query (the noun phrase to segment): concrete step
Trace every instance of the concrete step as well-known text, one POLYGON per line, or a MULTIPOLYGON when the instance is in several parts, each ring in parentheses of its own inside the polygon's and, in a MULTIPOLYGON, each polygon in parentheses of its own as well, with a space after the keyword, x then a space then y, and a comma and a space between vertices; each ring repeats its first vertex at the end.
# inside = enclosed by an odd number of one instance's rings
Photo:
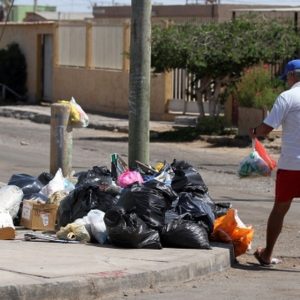
POLYGON ((186 126, 195 127, 198 123, 198 116, 191 116, 183 115, 181 116, 176 116, 174 119, 174 126, 186 126))

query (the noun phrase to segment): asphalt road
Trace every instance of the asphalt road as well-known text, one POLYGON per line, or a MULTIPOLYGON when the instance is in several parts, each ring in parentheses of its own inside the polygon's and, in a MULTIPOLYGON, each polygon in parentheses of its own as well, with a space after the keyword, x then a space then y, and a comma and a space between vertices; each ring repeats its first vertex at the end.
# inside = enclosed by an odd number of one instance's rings
MULTIPOLYGON (((256 264, 251 251, 237 259, 241 262, 228 271, 203 277, 196 281, 147 291, 129 292, 124 295, 116 295, 115 299, 141 300, 152 299, 208 299, 212 300, 217 299, 300 299, 300 293, 300 202, 297 198, 287 216, 283 231, 275 250, 276 256, 283 259, 283 263, 271 269, 263 269, 256 264)), ((216 148, 200 141, 191 143, 150 143, 150 160, 152 164, 164 160, 171 162, 174 158, 186 160, 198 169, 209 189, 210 195, 214 201, 230 201, 244 223, 253 225, 255 232, 252 249, 264 244, 267 217, 272 206, 274 183, 274 174, 270 177, 263 177, 240 179, 236 174, 239 162, 251 151, 246 148, 216 148)), ((13 174, 24 173, 36 176, 45 171, 49 171, 50 159, 50 125, 32 123, 27 120, 20 120, 8 118, 0 118, 0 181, 7 182, 13 174)), ((73 167, 75 171, 87 170, 93 166, 110 166, 110 153, 118 153, 126 160, 127 156, 127 135, 122 133, 107 131, 94 130, 86 128, 73 130, 73 167)), ((278 157, 278 153, 273 153, 274 158, 278 157)))

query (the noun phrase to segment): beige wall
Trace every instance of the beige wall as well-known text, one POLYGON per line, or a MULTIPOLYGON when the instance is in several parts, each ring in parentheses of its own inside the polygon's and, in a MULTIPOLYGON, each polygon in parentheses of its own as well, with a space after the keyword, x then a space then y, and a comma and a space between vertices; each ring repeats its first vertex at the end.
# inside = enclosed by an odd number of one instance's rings
MULTIPOLYGON (((125 116, 128 116, 128 99, 129 73, 126 71, 90 70, 82 68, 54 67, 54 99, 69 99, 73 96, 77 101, 86 111, 95 113, 100 112, 125 116)), ((170 89, 165 82, 169 80, 169 74, 161 74, 152 76, 151 81, 151 103, 150 108, 151 120, 168 120, 173 117, 165 113, 166 97, 171 98, 170 89)))
MULTIPOLYGON (((47 23, 15 23, 7 25, 3 38, 0 44, 0 48, 5 48, 10 42, 17 42, 26 58, 27 66, 27 79, 28 99, 30 103, 39 103, 41 94, 40 91, 41 79, 39 71, 41 67, 41 50, 38 45, 39 35, 44 34, 54 34, 53 65, 53 102, 62 99, 69 99, 73 96, 82 106, 87 111, 92 112, 105 113, 128 116, 128 97, 129 79, 128 62, 124 61, 124 71, 118 71, 88 68, 63 67, 56 64, 57 60, 57 39, 55 38, 56 30, 56 23, 52 22, 47 23)), ((170 74, 158 74, 151 77, 151 95, 150 116, 152 120, 172 120, 173 116, 166 113, 166 102, 172 97, 171 90, 171 79, 170 74)), ((129 33, 125 26, 124 34, 129 38, 129 33)), ((128 48, 128 42, 124 42, 124 47, 128 48)), ((0 24, 1 31, 3 24, 0 24)))
MULTIPOLYGON (((11 24, 7 24, 5 28, 4 34, 2 39, 0 42, 0 48, 5 48, 9 44, 13 42, 18 43, 22 51, 26 58, 27 68, 27 80, 28 98, 29 102, 35 102, 38 96, 39 92, 39 86, 40 78, 38 78, 40 53, 40 50, 38 46, 38 38, 39 34, 52 34, 54 28, 53 23, 33 24, 35 23, 24 24, 15 23, 11 24)), ((0 30, 2 31, 4 25, 0 23, 0 30)))

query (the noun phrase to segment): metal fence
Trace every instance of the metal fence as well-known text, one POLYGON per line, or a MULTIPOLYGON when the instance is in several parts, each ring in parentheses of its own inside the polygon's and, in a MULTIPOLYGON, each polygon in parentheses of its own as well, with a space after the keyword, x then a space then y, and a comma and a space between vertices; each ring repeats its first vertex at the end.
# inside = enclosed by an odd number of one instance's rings
POLYGON ((188 73, 186 70, 182 69, 173 69, 172 72, 173 95, 173 99, 178 99, 190 102, 192 101, 196 101, 196 92, 197 88, 199 88, 201 83, 199 79, 196 83, 195 80, 195 75, 191 73, 188 73))
POLYGON ((60 25, 58 28, 58 64, 60 65, 69 66, 84 67, 86 63, 86 28, 85 24, 81 25, 60 25))
POLYGON ((83 67, 122 70, 123 66, 124 52, 124 29, 123 25, 108 25, 110 24, 103 25, 82 23, 80 24, 67 24, 59 24, 58 29, 58 64, 62 66, 83 67), (86 59, 88 55, 90 59, 86 59), (90 35, 88 30, 92 33, 90 35))

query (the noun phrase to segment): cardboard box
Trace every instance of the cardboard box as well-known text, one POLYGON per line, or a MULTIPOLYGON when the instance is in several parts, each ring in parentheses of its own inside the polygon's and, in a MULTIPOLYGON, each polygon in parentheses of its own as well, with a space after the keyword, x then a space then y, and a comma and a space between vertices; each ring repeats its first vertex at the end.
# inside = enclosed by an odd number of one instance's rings
POLYGON ((23 201, 21 221, 20 224, 26 228, 36 230, 55 230, 55 227, 57 211, 58 206, 54 204, 42 204, 29 200, 23 201))

